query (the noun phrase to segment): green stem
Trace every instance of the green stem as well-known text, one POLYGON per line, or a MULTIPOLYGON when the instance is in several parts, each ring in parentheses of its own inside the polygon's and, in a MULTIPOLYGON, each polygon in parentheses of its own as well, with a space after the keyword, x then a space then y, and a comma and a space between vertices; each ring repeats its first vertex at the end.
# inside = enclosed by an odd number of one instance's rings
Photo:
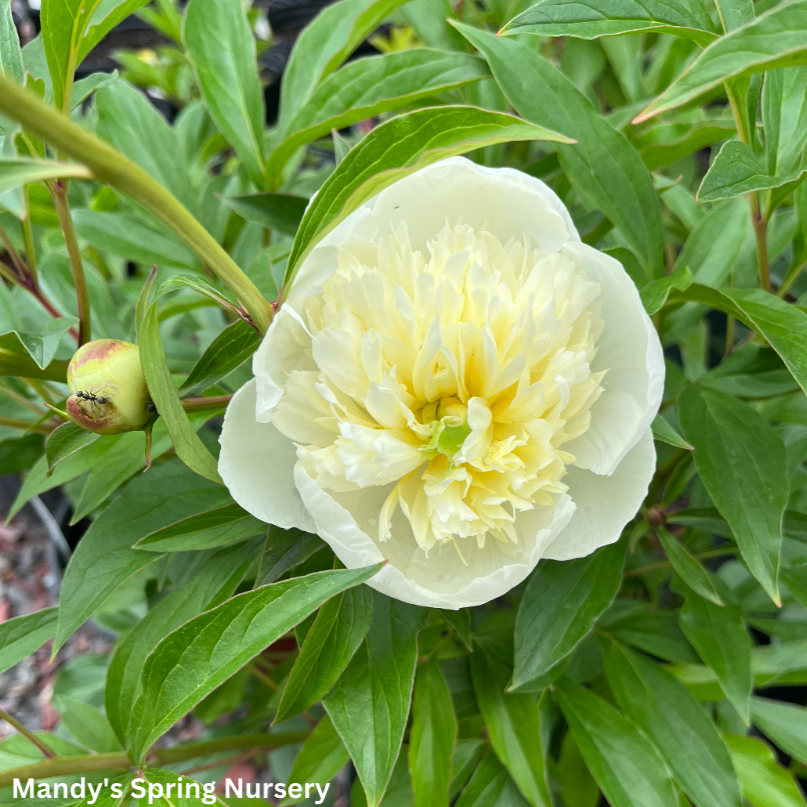
POLYGON ((80 251, 76 237, 68 202, 66 184, 58 180, 49 185, 57 215, 67 249, 76 292, 79 321, 79 346, 91 341, 91 314, 88 290, 80 251))
MULTIPOLYGON (((668 561, 662 561, 642 567, 628 570, 624 572, 623 578, 639 576, 649 573, 662 570, 667 568, 671 568, 672 564, 668 561)), ((692 556, 697 560, 701 561, 711 558, 736 554, 739 550, 735 547, 728 546, 708 551, 692 556)))
POLYGON ((228 736, 206 741, 165 749, 158 749, 149 754, 148 759, 150 764, 165 765, 232 750, 255 748, 276 748, 303 742, 309 735, 311 731, 298 731, 279 734, 260 733, 228 736))
POLYGON ((47 759, 53 759, 54 755, 51 749, 46 746, 42 741, 4 710, 0 710, 0 720, 4 720, 15 728, 19 733, 27 738, 34 746, 40 750, 47 759))
POLYGON ((66 383, 66 377, 68 362, 61 360, 53 360, 43 371, 28 354, 19 353, 0 347, 0 376, 14 376, 29 379, 56 381, 62 383, 66 383))
POLYGON ((0 239, 3 243, 7 253, 8 253, 14 266, 21 277, 26 276, 26 268, 19 254, 2 226, 0 226, 0 239))
MULTIPOLYGON (((762 211, 759 192, 753 192, 748 194, 755 237, 758 266, 761 287, 767 292, 771 291, 767 246, 767 232, 768 218, 762 211)), ((727 95, 733 115, 739 138, 745 145, 752 146, 753 134, 742 112, 742 105, 737 95, 736 89, 730 81, 726 85, 727 95)))
POLYGON ((777 292, 777 296, 784 298, 793 284, 807 267, 807 258, 800 263, 793 266, 788 272, 777 292))
POLYGON ((0 75, 0 111, 17 121, 36 136, 50 143, 63 153, 90 168, 96 178, 125 193, 170 227, 233 292, 247 311, 260 332, 265 334, 272 317, 272 308, 252 282, 218 243, 180 202, 142 169, 122 154, 6 77, 0 75))
POLYGON ((226 408, 233 396, 230 394, 228 395, 206 397, 192 397, 181 400, 184 411, 189 412, 203 411, 226 408))
POLYGON ((0 393, 10 399, 33 412, 38 418, 47 413, 37 404, 5 383, 0 382, 0 393))
MULTIPOLYGON (((165 749, 156 749, 148 755, 149 764, 156 767, 233 750, 255 748, 273 749, 302 742, 310 735, 309 730, 279 734, 251 734, 222 737, 208 741, 165 749)), ((90 755, 58 757, 0 772, 0 788, 11 786, 14 780, 41 779, 73 774, 131 768, 133 764, 125 752, 116 752, 90 755)))
POLYGON ((760 204, 760 198, 758 193, 750 193, 749 198, 752 221, 755 235, 756 251, 759 270, 760 283, 763 290, 770 293, 771 289, 767 244, 767 218, 762 212, 760 204))
POLYGON ((14 780, 40 779, 73 774, 121 769, 126 769, 132 764, 125 753, 104 753, 95 755, 59 757, 28 765, 10 769, 0 772, 0 788, 12 786, 14 780))
POLYGON ((38 288, 38 279, 36 253, 35 249, 31 219, 30 208, 29 187, 27 184, 23 189, 25 216, 21 224, 22 228, 24 243, 29 274, 34 288, 38 288))
POLYGON ((21 419, 4 416, 0 416, 0 426, 4 427, 20 429, 24 431, 45 435, 49 435, 52 430, 46 426, 34 423, 21 419))

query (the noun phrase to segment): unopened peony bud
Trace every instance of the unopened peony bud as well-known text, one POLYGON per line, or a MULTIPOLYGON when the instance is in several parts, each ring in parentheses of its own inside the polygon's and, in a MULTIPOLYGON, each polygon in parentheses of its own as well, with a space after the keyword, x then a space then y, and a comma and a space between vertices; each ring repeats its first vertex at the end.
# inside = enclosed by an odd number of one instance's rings
POLYGON ((66 410, 73 422, 87 430, 102 435, 118 434, 142 429, 154 414, 145 379, 141 368, 138 347, 132 343, 110 339, 100 339, 85 344, 76 352, 68 366, 67 381, 71 394, 67 401, 66 410))

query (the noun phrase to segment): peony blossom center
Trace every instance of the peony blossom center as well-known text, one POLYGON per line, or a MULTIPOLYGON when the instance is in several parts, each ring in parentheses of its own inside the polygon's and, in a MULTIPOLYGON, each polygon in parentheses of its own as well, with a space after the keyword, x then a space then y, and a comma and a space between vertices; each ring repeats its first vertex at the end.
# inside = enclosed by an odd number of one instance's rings
POLYGON ((502 245, 492 234, 460 225, 447 227, 421 250, 413 245, 404 226, 378 242, 353 238, 338 248, 337 269, 323 284, 321 292, 291 304, 288 321, 298 343, 307 347, 306 360, 286 376, 281 400, 270 415, 275 427, 297 445, 298 462, 323 489, 344 493, 376 485, 389 488, 378 522, 378 541, 393 540, 397 529, 408 522, 419 547, 427 553, 434 545, 452 541, 462 555, 462 540, 471 538, 481 548, 489 536, 506 544, 519 541, 514 525, 517 512, 554 505, 567 488, 562 479, 575 456, 562 447, 589 429, 591 407, 601 393, 603 373, 590 370, 602 326, 599 285, 588 278, 571 252, 544 253, 526 237, 502 245))

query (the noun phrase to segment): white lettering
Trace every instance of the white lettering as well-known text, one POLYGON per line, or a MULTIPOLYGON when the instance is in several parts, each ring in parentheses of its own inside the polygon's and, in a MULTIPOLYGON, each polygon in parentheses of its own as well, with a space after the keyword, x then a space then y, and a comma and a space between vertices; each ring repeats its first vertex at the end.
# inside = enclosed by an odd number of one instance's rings
POLYGON ((24 789, 20 780, 15 778, 13 781, 13 798, 33 798, 35 794, 35 781, 33 778, 29 778, 24 789))
POLYGON ((315 802, 316 806, 322 804, 324 801, 330 786, 330 783, 327 784, 325 784, 324 789, 319 786, 321 785, 317 784, 316 785, 317 790, 320 796, 319 800, 315 802))
POLYGON ((90 793, 91 798, 87 802, 88 805, 94 805, 101 792, 103 786, 100 782, 97 786, 97 790, 94 790, 92 784, 88 785, 90 793))
POLYGON ((148 782, 148 803, 152 804, 155 798, 161 799, 164 795, 164 789, 162 783, 156 782, 148 782))

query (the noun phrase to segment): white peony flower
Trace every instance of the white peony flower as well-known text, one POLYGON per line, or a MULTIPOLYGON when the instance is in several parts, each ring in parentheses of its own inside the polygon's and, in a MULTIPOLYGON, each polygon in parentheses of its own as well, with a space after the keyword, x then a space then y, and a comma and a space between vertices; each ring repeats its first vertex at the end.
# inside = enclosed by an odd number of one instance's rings
POLYGON ((322 240, 305 261, 253 361, 254 378, 235 395, 228 409, 221 438, 220 473, 235 500, 254 516, 276 525, 319 533, 348 568, 390 561, 368 584, 385 594, 411 603, 453 609, 486 603, 524 580, 541 558, 572 559, 616 541, 644 498, 656 464, 650 425, 661 401, 664 367, 660 343, 631 280, 617 261, 582 243, 562 202, 544 183, 512 169, 486 169, 455 157, 420 170, 371 199, 322 240))

